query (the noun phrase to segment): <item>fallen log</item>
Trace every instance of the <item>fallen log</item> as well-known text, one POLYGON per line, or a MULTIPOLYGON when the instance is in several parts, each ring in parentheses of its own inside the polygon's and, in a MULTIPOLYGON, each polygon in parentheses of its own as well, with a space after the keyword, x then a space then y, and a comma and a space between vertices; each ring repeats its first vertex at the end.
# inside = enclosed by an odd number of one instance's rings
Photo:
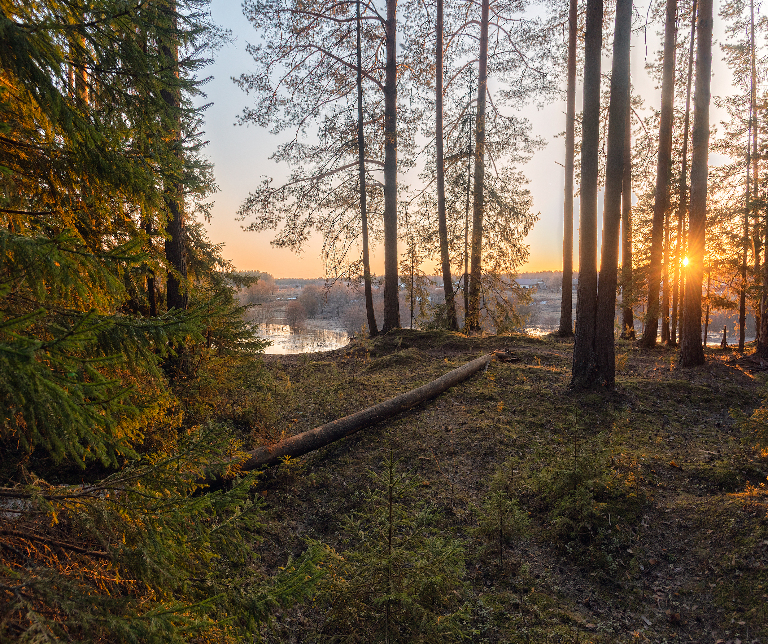
POLYGON ((272 445, 260 447, 247 453, 246 457, 239 465, 240 471, 249 471, 263 466, 274 465, 282 458, 299 456, 324 446, 408 409, 420 403, 435 397, 457 384, 467 379, 488 365, 495 354, 487 354, 449 372, 431 382, 361 411, 288 438, 272 445))

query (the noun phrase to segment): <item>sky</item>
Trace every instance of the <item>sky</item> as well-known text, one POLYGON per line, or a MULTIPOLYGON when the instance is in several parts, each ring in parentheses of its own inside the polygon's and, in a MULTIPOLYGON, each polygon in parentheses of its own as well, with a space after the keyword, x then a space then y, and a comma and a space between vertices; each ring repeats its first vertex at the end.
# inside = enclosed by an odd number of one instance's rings
MULTIPOLYGON (((291 251, 270 246, 273 231, 257 232, 243 230, 244 222, 236 221, 237 209, 263 175, 284 176, 288 171, 268 158, 279 142, 278 138, 260 127, 236 125, 237 116, 248 103, 250 98, 231 80, 242 73, 255 71, 253 60, 246 51, 246 43, 256 41, 256 32, 242 14, 240 3, 229 0, 212 0, 212 18, 216 23, 232 32, 233 40, 215 53, 215 63, 206 70, 212 79, 203 88, 211 105, 205 113, 206 156, 212 161, 219 190, 213 197, 212 219, 206 226, 211 242, 224 244, 223 254, 239 270, 257 270, 278 277, 316 278, 324 275, 320 252, 321 239, 316 235, 299 255, 291 251)), ((556 135, 565 129, 565 100, 554 102, 540 109, 529 107, 520 112, 531 121, 533 133, 543 137, 548 142, 524 168, 533 198, 533 211, 540 213, 540 218, 526 240, 530 247, 530 258, 520 271, 560 270, 562 266, 563 196, 564 174, 563 170, 564 140, 556 135)), ((631 65, 634 87, 645 97, 648 104, 658 109, 660 105, 660 92, 644 71, 646 60, 653 60, 659 43, 655 35, 657 26, 648 27, 647 39, 633 36, 631 65)), ((713 96, 729 92, 730 75, 721 58, 719 46, 713 46, 713 96)), ((374 245, 372 249, 372 271, 383 275, 383 248, 374 245)), ((574 205, 574 262, 578 264, 578 197, 574 205)), ((725 116, 712 104, 710 122, 715 123, 725 116)), ((720 2, 715 0, 715 37, 718 38, 718 13, 720 2)), ((580 110, 581 88, 577 86, 576 109, 580 110)), ((603 61, 604 71, 610 68, 610 57, 603 61)), ((636 11, 645 14, 646 4, 638 5, 636 11)), ((599 216, 602 211, 602 192, 598 200, 599 216)))

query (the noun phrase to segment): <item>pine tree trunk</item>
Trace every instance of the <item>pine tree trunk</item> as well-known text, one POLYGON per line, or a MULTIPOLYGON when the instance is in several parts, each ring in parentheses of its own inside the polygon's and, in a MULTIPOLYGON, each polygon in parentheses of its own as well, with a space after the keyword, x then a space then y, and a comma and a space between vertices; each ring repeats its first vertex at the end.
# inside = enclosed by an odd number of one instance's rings
POLYGON ((584 69, 581 163, 579 247, 579 272, 577 296, 575 335, 571 386, 577 388, 591 387, 595 381, 597 368, 594 349, 596 312, 597 306, 597 207, 598 185, 598 155, 600 116, 600 86, 602 42, 603 0, 587 0, 584 69))
POLYGON ((711 83, 713 13, 713 0, 700 0, 697 24, 697 55, 694 103, 694 124, 692 134, 691 199, 690 205, 688 245, 689 262, 686 279, 681 349, 681 365, 685 367, 704 364, 704 354, 701 339, 701 297, 705 243, 707 191, 709 129, 709 114, 711 83))
POLYGON ((393 329, 400 328, 399 300, 397 210, 397 136, 396 125, 397 77, 396 54, 396 0, 387 0, 386 41, 385 96, 384 121, 385 146, 384 175, 384 238, 385 270, 384 305, 384 320, 383 329, 385 333, 393 329))
POLYGON ((569 17, 569 34, 567 72, 566 116, 565 149, 565 171, 563 233, 563 266, 560 322, 558 332, 559 337, 573 337, 572 294, 573 264, 573 215, 574 181, 575 127, 576 58, 577 36, 577 0, 570 0, 569 17))
POLYGON ((368 327, 370 336, 375 337, 378 332, 373 303, 369 251, 369 237, 367 213, 366 190, 366 177, 364 156, 365 146, 363 119, 362 61, 361 40, 361 13, 360 0, 357 0, 356 5, 357 16, 356 29, 357 66, 358 122, 357 126, 358 132, 358 153, 361 221, 362 227, 362 251, 365 301, 368 327))
POLYGON ((454 330, 458 329, 450 262, 447 227, 444 169, 443 127, 443 0, 437 0, 436 51, 436 151, 436 173, 438 205, 438 226, 442 272, 445 300, 446 317, 449 329, 454 330))
POLYGON ((690 119, 690 108, 696 25, 697 0, 693 0, 691 16, 691 34, 689 46, 689 56, 687 77, 686 104, 684 122, 681 172, 678 187, 679 196, 677 214, 678 218, 674 267, 672 317, 670 336, 670 346, 677 345, 677 336, 678 322, 681 318, 682 306, 679 305, 679 294, 681 290, 682 275, 680 271, 682 257, 685 247, 683 240, 684 236, 684 223, 688 207, 687 166, 690 119))
POLYGON ((468 330, 480 330, 480 293, 481 287, 483 219, 484 211, 485 131, 485 119, 487 88, 487 71, 489 12, 489 0, 482 0, 477 105, 475 132, 474 183, 473 217, 471 251, 469 295, 469 310, 466 317, 466 326, 468 330))
POLYGON ((750 98, 752 133, 752 158, 753 196, 752 202, 755 212, 754 216, 758 241, 758 245, 763 245, 765 249, 761 280, 760 299, 760 328, 757 337, 757 354, 764 359, 768 358, 768 227, 768 222, 762 223, 759 208, 759 162, 760 158, 758 140, 759 134, 757 95, 756 53, 754 7, 754 0, 750 0, 750 98))
POLYGON ((670 251, 669 247, 670 243, 670 213, 668 209, 665 215, 663 253, 662 280, 662 293, 661 316, 662 323, 661 336, 661 343, 669 345, 670 335, 669 313, 670 299, 669 294, 670 284, 669 271, 670 251))
MULTIPOLYGON (((176 161, 176 166, 173 170, 175 176, 169 177, 164 193, 167 216, 165 250, 166 259, 171 268, 167 273, 166 293, 167 309, 187 310, 188 296, 185 285, 187 274, 184 220, 183 189, 181 179, 183 165, 181 135, 181 103, 179 88, 172 84, 161 89, 161 96, 168 107, 174 129, 171 135, 174 142, 176 161)), ((173 34, 168 38, 163 39, 160 44, 161 55, 175 78, 179 78, 178 51, 175 32, 177 26, 176 1, 171 0, 162 8, 169 21, 169 31, 173 34)))
POLYGON ((606 176, 600 273, 599 277, 595 337, 595 350, 597 359, 599 383, 608 388, 613 388, 615 381, 615 332, 617 275, 619 254, 624 152, 627 124, 627 107, 630 96, 630 50, 632 7, 632 0, 617 0, 614 33, 606 165, 606 176))
MULTIPOLYGON (((740 275, 741 281, 739 293, 739 351, 744 351, 746 331, 746 302, 747 280, 747 267, 749 248, 750 210, 751 186, 751 178, 750 174, 751 170, 751 140, 752 120, 751 105, 750 107, 750 115, 748 127, 748 134, 746 150, 746 159, 745 163, 746 175, 745 179, 746 183, 743 228, 742 251, 742 261, 740 269, 740 275)), ((758 343, 758 352, 760 351, 759 342, 758 343)))
POLYGON ((632 245, 632 221, 631 214, 632 184, 631 179, 632 175, 631 134, 631 102, 627 101, 626 123, 624 145, 624 154, 621 202, 622 206, 622 266, 621 271, 622 293, 622 327, 621 338, 635 340, 633 305, 634 301, 632 265, 633 258, 632 245))
POLYGON ((677 0, 667 0, 666 7, 665 37, 663 67, 661 112, 660 119, 654 211, 651 236, 651 245, 648 282, 648 308, 646 316, 645 329, 641 342, 642 346, 649 348, 655 346, 658 327, 659 305, 659 292, 662 269, 662 245, 664 234, 665 215, 669 207, 669 188, 671 164, 674 86, 677 0))

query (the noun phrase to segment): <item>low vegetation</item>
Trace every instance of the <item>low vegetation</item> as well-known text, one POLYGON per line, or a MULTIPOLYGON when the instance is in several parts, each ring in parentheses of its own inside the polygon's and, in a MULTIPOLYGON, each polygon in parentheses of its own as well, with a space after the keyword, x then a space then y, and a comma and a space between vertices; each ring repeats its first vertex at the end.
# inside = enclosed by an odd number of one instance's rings
POLYGON ((508 348, 513 360, 493 362, 487 371, 425 405, 301 459, 290 460, 264 473, 259 484, 268 529, 259 547, 263 563, 274 571, 312 544, 325 544, 327 573, 311 601, 283 611, 261 634, 267 642, 385 641, 443 641, 508 642, 762 641, 766 637, 768 580, 768 469, 762 401, 765 375, 738 352, 713 350, 704 369, 680 370, 670 349, 641 352, 630 343, 618 345, 620 370, 615 393, 578 396, 569 391, 571 344, 550 338, 534 339, 518 335, 474 338, 442 332, 403 332, 361 342, 332 353, 264 359, 273 380, 274 425, 296 433, 422 384, 486 351, 508 348))

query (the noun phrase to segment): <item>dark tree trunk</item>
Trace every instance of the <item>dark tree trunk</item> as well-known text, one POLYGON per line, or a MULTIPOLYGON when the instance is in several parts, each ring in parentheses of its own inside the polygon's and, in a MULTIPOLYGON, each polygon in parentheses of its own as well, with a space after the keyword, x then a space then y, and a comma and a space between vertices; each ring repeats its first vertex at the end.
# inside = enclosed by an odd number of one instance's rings
MULTIPOLYGON (((154 269, 148 267, 148 272, 146 280, 147 295, 148 299, 150 317, 156 317, 158 313, 157 310, 157 300, 154 269)), ((144 222, 145 233, 146 232, 149 244, 151 245, 152 228, 152 219, 147 215, 144 222)))
POLYGON ((624 147, 624 154, 621 202, 622 206, 622 266, 621 271, 622 293, 622 327, 621 338, 626 339, 635 339, 633 306, 634 302, 634 295, 632 265, 633 258, 632 245, 632 225, 631 210, 632 186, 631 179, 632 175, 631 150, 631 102, 627 101, 624 147))
POLYGON ((366 176, 364 156, 365 150, 365 145, 363 119, 362 61, 361 42, 361 13, 360 0, 357 0, 356 6, 357 16, 356 28, 357 68, 358 148, 359 177, 360 193, 360 206, 362 229, 362 250, 364 285, 367 320, 370 337, 377 336, 378 331, 373 304, 369 252, 369 238, 366 196, 366 176))
POLYGON ((755 211, 754 215, 758 244, 762 246, 764 241, 765 251, 761 279, 760 300, 760 328, 757 337, 757 354, 764 359, 768 358, 768 221, 762 223, 759 207, 759 162, 760 158, 758 142, 759 134, 757 95, 756 52, 754 18, 754 0, 750 0, 750 99, 752 134, 752 160, 753 194, 752 205, 755 211))
POLYGON ((670 286, 669 271, 670 251, 669 247, 670 243, 670 213, 668 209, 665 215, 662 278, 662 294, 661 317, 662 321, 661 338, 661 342, 669 345, 670 335, 669 312, 670 301, 669 292, 670 286))
POLYGON ((579 272, 577 298, 575 336, 571 386, 578 388, 590 387, 595 381, 597 367, 594 350, 595 326, 597 302, 597 232, 598 154, 600 115, 600 84, 602 41, 603 1, 599 0, 587 0, 584 69, 580 202, 579 253, 579 272))
POLYGON ((447 227, 444 167, 443 130, 443 0, 437 0, 436 51, 436 171, 438 206, 438 222, 441 263, 445 300, 446 320, 450 329, 454 331, 458 328, 450 263, 447 227))
POLYGON ((570 0, 569 17, 569 34, 567 72, 566 116, 565 149, 565 171, 563 233, 563 263, 561 311, 558 335, 562 337, 573 337, 572 292, 573 266, 573 207, 574 185, 575 127, 576 58, 577 36, 577 0, 570 0))
POLYGON ((177 21, 175 0, 171 0, 164 9, 169 19, 171 36, 162 40, 160 44, 160 52, 174 78, 170 86, 166 85, 161 91, 161 96, 168 107, 174 130, 171 134, 174 142, 176 160, 176 166, 172 171, 172 176, 166 178, 167 182, 164 192, 164 197, 168 219, 166 226, 165 256, 170 268, 167 275, 166 298, 168 310, 174 309, 185 310, 188 305, 188 296, 185 285, 187 274, 184 220, 183 188, 181 182, 183 161, 181 145, 181 99, 178 84, 179 73, 178 56, 178 46, 175 32, 177 21))
POLYGON ((694 124, 692 134, 691 199, 690 205, 688 247, 689 264, 686 278, 681 350, 681 365, 685 367, 704 364, 704 354, 701 339, 701 297, 705 243, 707 191, 709 128, 709 116, 712 54, 713 0, 700 0, 697 24, 697 55, 694 103, 694 124))
POLYGON ((397 235, 397 142, 396 119, 397 83, 396 48, 396 0, 387 0, 386 41, 385 97, 384 120, 385 147, 384 174, 384 237, 385 269, 384 305, 384 333, 400 327, 397 235))
POLYGON ((607 147, 605 197, 604 203, 601 260, 598 289, 595 341, 595 350, 598 368, 598 383, 608 388, 613 388, 615 381, 615 333, 617 273, 619 254, 624 151, 626 132, 627 107, 630 97, 630 50, 632 7, 632 0, 617 0, 616 7, 607 147))
MULTIPOLYGON (((750 182, 751 162, 751 132, 752 124, 751 105, 750 107, 750 119, 748 127, 748 134, 746 150, 746 183, 742 247, 742 260, 740 270, 740 275, 741 281, 739 293, 739 351, 744 351, 746 331, 746 302, 747 280, 747 268, 749 248, 749 235, 751 186, 750 182)), ((758 340, 758 353, 760 349, 758 340)))
POLYGON ((690 108, 696 25, 697 0, 693 0, 691 16, 691 34, 689 48, 689 57, 687 77, 686 102, 684 121, 681 171, 678 188, 679 196, 677 213, 678 217, 674 268, 673 289, 672 320, 670 334, 670 345, 676 345, 678 322, 681 318, 682 306, 679 306, 679 296, 682 279, 680 268, 685 247, 683 242, 684 236, 684 226, 688 205, 687 166, 690 119, 690 108))
POLYGON ((481 9, 481 25, 477 106, 475 136, 473 222, 472 230, 469 298, 469 309, 467 313, 465 326, 470 330, 480 330, 480 292, 481 288, 483 220, 484 210, 485 130, 485 114, 487 90, 487 69, 489 14, 489 0, 482 0, 481 9))
POLYGON ((669 207, 669 194, 672 142, 675 57, 677 0, 667 0, 666 7, 665 37, 663 67, 662 90, 654 211, 652 227, 649 272, 648 306, 643 337, 640 344, 647 348, 655 346, 658 327, 659 305, 659 292, 662 270, 662 244, 664 236, 665 216, 669 207))

